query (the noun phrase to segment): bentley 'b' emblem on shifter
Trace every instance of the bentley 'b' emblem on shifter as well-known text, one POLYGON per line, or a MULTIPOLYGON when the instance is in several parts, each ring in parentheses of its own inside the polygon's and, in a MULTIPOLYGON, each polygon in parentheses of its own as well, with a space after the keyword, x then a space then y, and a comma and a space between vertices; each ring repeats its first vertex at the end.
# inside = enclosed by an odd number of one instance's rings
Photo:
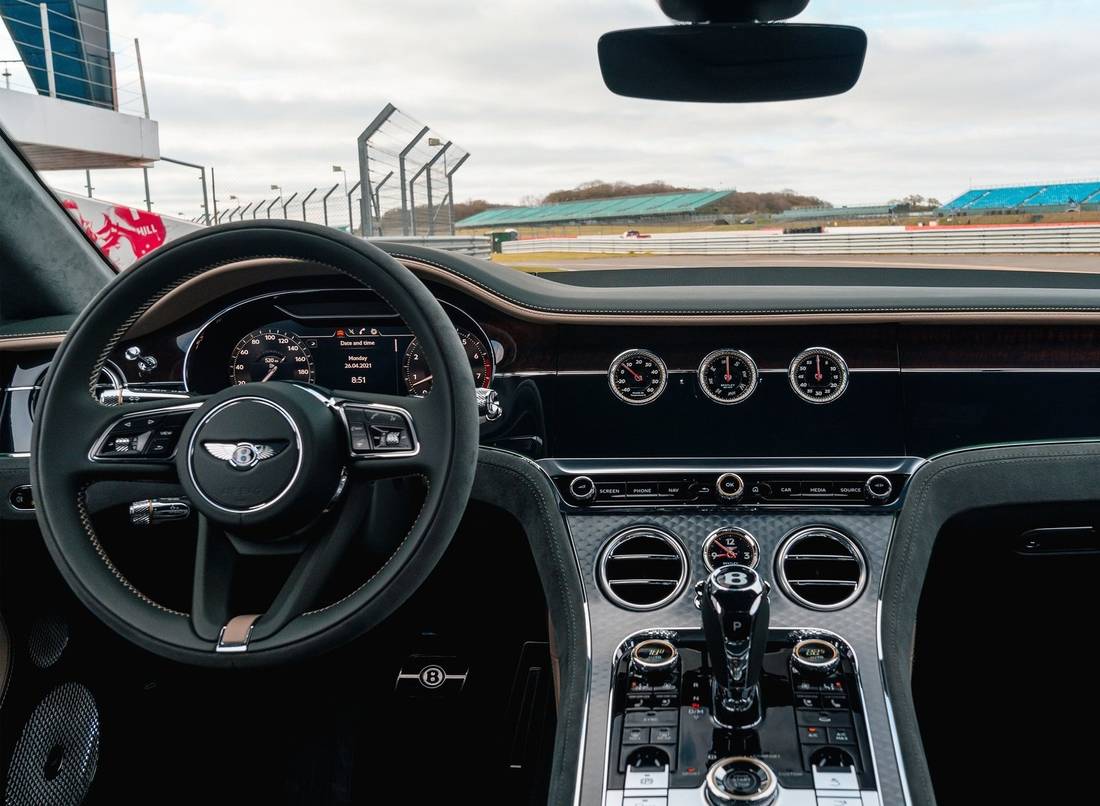
POLYGON ((280 450, 270 445, 247 442, 230 443, 216 442, 204 442, 203 446, 207 452, 216 458, 226 461, 233 467, 239 469, 251 468, 260 462, 275 456, 280 450))

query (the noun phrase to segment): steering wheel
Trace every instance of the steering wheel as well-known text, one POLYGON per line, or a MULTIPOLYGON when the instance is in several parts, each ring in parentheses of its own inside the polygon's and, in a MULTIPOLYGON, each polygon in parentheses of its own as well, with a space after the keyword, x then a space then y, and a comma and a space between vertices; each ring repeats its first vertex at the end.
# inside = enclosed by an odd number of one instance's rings
POLYGON ((468 501, 476 467, 478 443, 477 405, 468 364, 454 327, 436 299, 409 270, 369 242, 326 228, 295 222, 244 222, 210 229, 169 243, 116 277, 82 312, 55 356, 41 390, 32 439, 30 467, 40 529, 53 559, 78 598, 110 627, 137 645, 172 659, 205 666, 283 663, 313 655, 363 634, 398 608, 425 581, 452 539, 468 501), (208 396, 107 405, 96 397, 96 384, 105 361, 140 315, 177 286, 219 266, 259 258, 295 258, 346 275, 377 293, 414 332, 434 375, 431 393, 422 399, 277 382, 240 384, 208 396), (85 494, 91 484, 121 480, 176 481, 183 487, 199 519, 190 612, 172 609, 143 594, 112 562, 93 526, 85 494), (317 599, 354 537, 363 531, 373 479, 422 476, 427 488, 419 514, 393 553, 359 588, 332 604, 317 599), (239 554, 297 554, 289 576, 264 613, 233 613, 239 554))

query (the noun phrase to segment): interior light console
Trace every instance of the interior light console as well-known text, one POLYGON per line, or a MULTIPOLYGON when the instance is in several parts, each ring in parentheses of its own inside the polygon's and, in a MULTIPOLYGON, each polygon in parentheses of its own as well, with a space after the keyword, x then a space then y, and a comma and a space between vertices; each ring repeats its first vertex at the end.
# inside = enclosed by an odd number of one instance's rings
POLYGON ((817 629, 773 629, 769 627, 769 585, 749 566, 731 565, 716 569, 695 590, 703 629, 652 629, 632 636, 619 647, 613 667, 605 804, 663 803, 746 804, 790 806, 821 804, 876 804, 880 801, 854 650, 838 635, 817 629))
POLYGON ((796 460, 755 465, 749 461, 724 466, 672 465, 641 460, 616 464, 599 460, 544 460, 540 462, 553 479, 565 504, 572 508, 695 506, 854 506, 887 507, 898 503, 906 483, 922 460, 905 458, 865 461, 854 460, 808 465, 796 460))

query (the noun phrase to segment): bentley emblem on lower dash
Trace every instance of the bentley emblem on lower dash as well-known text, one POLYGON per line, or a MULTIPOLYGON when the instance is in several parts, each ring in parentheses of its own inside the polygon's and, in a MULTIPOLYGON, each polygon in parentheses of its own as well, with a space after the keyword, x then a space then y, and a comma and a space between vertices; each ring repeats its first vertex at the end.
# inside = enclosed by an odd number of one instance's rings
POLYGON ((281 447, 265 444, 246 442, 229 443, 221 442, 204 442, 203 446, 207 452, 216 458, 226 461, 233 467, 239 469, 251 468, 260 462, 277 455, 280 451, 281 447))

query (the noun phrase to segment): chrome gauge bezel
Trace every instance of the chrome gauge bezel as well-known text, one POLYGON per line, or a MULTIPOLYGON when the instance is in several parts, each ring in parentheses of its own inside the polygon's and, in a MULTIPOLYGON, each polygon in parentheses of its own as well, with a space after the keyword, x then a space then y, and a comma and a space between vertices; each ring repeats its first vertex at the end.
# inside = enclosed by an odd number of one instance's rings
POLYGON ((706 355, 699 364, 697 371, 697 378, 700 389, 710 400, 722 405, 735 405, 746 401, 755 391, 759 382, 759 371, 755 362, 749 354, 741 350, 730 348, 719 348, 706 355), (734 356, 743 362, 751 371, 751 380, 745 392, 733 399, 724 399, 714 394, 708 387, 705 380, 705 371, 714 360, 725 355, 734 356))
POLYGON ((619 400, 629 405, 639 406, 651 404, 661 397, 668 385, 668 370, 664 361, 652 351, 641 348, 630 348, 617 355, 608 366, 607 375, 608 384, 614 396, 619 400), (655 392, 649 397, 639 400, 631 399, 621 394, 615 384, 615 370, 623 361, 635 356, 640 356, 653 361, 659 370, 660 382, 655 392))
POLYGON ((753 535, 743 528, 734 526, 723 526, 710 532, 702 543, 701 554, 704 565, 711 573, 720 566, 712 565, 707 556, 709 544, 715 539, 729 533, 736 533, 748 540, 752 547, 753 553, 753 559, 748 567, 756 569, 759 563, 761 554, 759 544, 753 535))
POLYGON ((838 352, 829 348, 817 346, 808 348, 799 353, 791 362, 788 369, 788 379, 790 387, 799 398, 806 402, 817 405, 823 405, 835 402, 845 393, 848 387, 850 378, 850 370, 846 361, 838 352), (838 389, 827 397, 817 398, 808 395, 799 388, 796 377, 798 366, 806 359, 815 354, 820 354, 835 362, 841 372, 841 381, 838 389))

